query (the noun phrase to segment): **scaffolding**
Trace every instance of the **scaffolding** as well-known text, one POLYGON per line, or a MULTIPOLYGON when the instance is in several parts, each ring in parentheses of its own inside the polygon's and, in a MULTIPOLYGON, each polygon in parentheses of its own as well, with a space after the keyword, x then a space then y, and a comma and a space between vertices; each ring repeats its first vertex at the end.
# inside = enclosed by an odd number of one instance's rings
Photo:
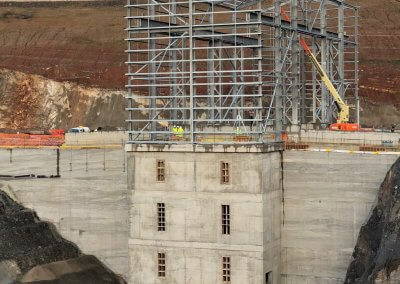
POLYGON ((299 45, 299 38, 306 39, 342 97, 353 108, 353 119, 358 122, 358 11, 356 7, 339 0, 212 0, 208 1, 194 0, 128 0, 127 6, 128 80, 127 86, 129 143, 259 144, 274 142, 281 140, 281 133, 289 127, 306 125, 327 126, 335 120, 337 113, 336 105, 318 76, 317 72, 299 45))

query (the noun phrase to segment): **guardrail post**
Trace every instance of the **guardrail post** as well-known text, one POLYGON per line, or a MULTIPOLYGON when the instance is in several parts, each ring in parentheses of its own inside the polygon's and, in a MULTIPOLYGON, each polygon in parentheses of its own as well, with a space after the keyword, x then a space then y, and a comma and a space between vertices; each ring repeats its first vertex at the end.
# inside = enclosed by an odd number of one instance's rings
POLYGON ((57 158, 56 159, 56 176, 59 177, 60 177, 60 148, 57 148, 56 151, 57 158))
POLYGON ((9 162, 11 165, 13 161, 12 158, 12 148, 8 149, 9 151, 9 162))

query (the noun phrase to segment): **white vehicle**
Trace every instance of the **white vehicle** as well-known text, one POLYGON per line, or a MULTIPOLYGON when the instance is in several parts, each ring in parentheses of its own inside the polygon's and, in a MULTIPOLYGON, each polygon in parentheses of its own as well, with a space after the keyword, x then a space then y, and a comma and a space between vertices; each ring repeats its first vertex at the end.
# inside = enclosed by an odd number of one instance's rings
POLYGON ((89 128, 87 127, 80 126, 78 127, 72 128, 67 132, 72 133, 87 133, 91 132, 89 128))

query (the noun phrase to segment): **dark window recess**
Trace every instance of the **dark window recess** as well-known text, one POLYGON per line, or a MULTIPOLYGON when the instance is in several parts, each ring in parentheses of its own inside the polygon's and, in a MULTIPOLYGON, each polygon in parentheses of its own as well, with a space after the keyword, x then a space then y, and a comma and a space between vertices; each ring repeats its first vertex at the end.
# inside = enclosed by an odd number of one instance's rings
POLYGON ((165 161, 163 160, 157 160, 157 181, 160 182, 164 182, 165 180, 165 161))
POLYGON ((265 283, 268 284, 272 284, 272 272, 268 272, 267 274, 266 272, 265 279, 265 283))
POLYGON ((165 212, 166 208, 165 207, 165 203, 157 203, 157 208, 158 226, 158 231, 166 231, 166 227, 165 212))
POLYGON ((165 253, 160 253, 159 251, 158 256, 158 277, 165 277, 166 275, 166 257, 165 253))
POLYGON ((229 163, 225 162, 221 162, 221 184, 228 184, 230 180, 229 167, 229 163))
POLYGON ((226 235, 230 235, 230 206, 228 205, 222 205, 221 210, 222 208, 222 234, 226 235))
POLYGON ((222 260, 222 278, 223 282, 230 282, 231 280, 231 268, 230 257, 223 257, 222 260))

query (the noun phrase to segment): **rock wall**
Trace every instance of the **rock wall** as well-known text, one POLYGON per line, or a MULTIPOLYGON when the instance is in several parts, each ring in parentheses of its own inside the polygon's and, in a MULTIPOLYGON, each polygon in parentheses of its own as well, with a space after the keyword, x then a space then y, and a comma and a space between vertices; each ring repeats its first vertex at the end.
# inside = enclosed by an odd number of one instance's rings
POLYGON ((40 220, 34 211, 26 208, 8 196, 8 194, 0 190, 0 282, 9 284, 14 283, 66 283, 78 283, 121 284, 126 282, 117 276, 99 261, 96 257, 83 254, 76 245, 68 241, 61 237, 52 224, 40 220))
POLYGON ((36 75, 27 74, 3 69, 0 72, 0 128, 20 130, 23 129, 35 129, 68 128, 83 125, 93 128, 102 127, 123 127, 125 124, 125 105, 124 92, 102 89, 86 87, 73 83, 67 82, 59 82, 36 75))
POLYGON ((400 219, 399 215, 400 207, 400 160, 397 160, 387 174, 380 188, 378 195, 378 200, 367 223, 361 227, 357 243, 353 253, 353 260, 347 272, 346 283, 399 283, 400 281, 400 219))

